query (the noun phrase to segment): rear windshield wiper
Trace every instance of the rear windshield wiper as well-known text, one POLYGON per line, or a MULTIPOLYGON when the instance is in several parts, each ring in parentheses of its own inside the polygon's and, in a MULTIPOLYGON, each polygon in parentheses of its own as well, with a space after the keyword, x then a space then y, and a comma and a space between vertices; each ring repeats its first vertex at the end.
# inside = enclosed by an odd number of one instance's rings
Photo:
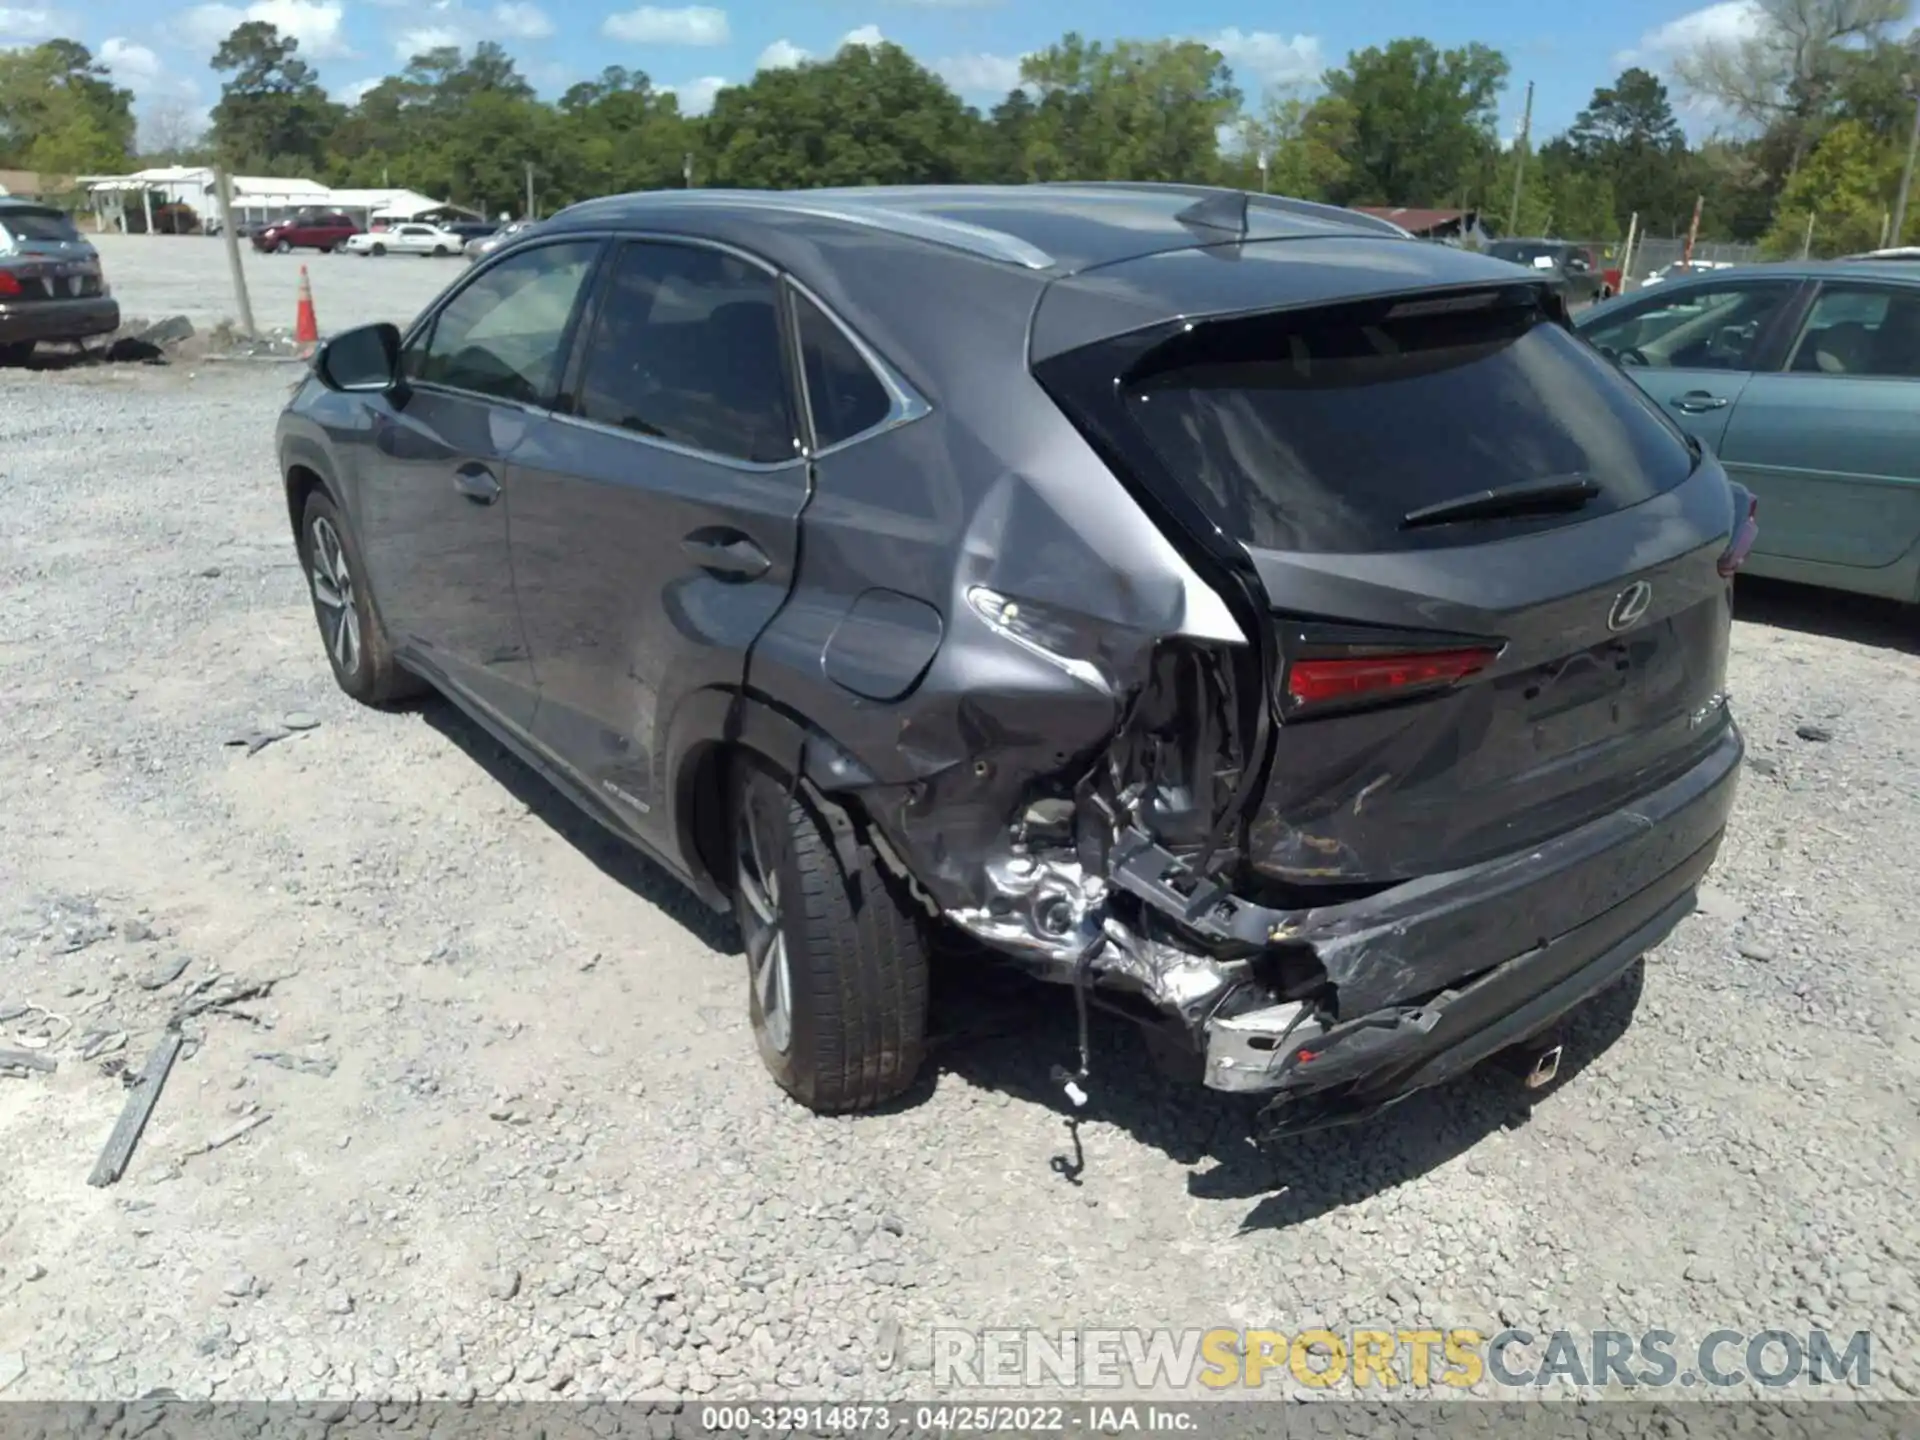
POLYGON ((1601 486, 1588 475, 1562 475, 1521 482, 1502 487, 1471 492, 1412 510, 1404 516, 1400 528, 1407 529, 1467 520, 1524 515, 1534 513, 1578 510, 1601 493, 1601 486))

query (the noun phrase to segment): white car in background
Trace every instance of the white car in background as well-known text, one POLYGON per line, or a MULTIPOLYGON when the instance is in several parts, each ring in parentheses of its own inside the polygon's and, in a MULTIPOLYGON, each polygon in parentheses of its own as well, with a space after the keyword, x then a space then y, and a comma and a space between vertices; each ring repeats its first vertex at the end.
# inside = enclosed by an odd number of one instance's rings
POLYGON ((440 256, 460 255, 463 251, 465 242, 461 236, 435 225, 416 222, 408 222, 351 236, 344 243, 345 252, 360 255, 384 256, 389 253, 440 256))
POLYGON ((1695 260, 1690 262, 1674 262, 1662 270, 1651 275, 1641 282, 1640 289, 1665 281, 1714 270, 1734 268, 1733 262, 1695 260))

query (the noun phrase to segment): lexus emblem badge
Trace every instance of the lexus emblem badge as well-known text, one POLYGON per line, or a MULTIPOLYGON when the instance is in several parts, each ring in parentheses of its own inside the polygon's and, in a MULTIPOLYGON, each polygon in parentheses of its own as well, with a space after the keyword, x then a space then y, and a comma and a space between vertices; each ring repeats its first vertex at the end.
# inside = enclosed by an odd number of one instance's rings
POLYGON ((1615 597, 1608 615, 1608 629, 1617 632, 1631 627, 1643 617, 1651 604, 1652 592, 1651 586, 1646 581, 1636 581, 1615 597))

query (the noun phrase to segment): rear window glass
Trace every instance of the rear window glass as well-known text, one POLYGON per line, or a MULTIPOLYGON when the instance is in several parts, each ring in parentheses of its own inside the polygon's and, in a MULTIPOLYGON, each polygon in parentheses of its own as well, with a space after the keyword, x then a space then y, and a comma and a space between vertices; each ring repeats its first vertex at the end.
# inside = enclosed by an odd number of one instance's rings
POLYGON ((63 212, 55 210, 10 209, 0 210, 0 227, 16 240, 51 241, 75 241, 81 238, 70 217, 63 212))
POLYGON ((1567 252, 1562 247, 1521 242, 1496 242, 1487 249, 1491 257, 1523 265, 1538 267, 1543 260, 1548 267, 1560 264, 1567 252))
POLYGON ((1387 551, 1475 543, 1587 519, 1643 501, 1676 485, 1691 472, 1694 457, 1681 436, 1623 375, 1529 301, 1465 311, 1383 303, 1227 322, 1194 330, 1165 345, 1128 384, 1128 407, 1164 468, 1193 488, 1227 534, 1264 549, 1332 552, 1387 551), (1593 480, 1601 493, 1577 511, 1404 528, 1410 511, 1477 492, 1572 476, 1593 480))

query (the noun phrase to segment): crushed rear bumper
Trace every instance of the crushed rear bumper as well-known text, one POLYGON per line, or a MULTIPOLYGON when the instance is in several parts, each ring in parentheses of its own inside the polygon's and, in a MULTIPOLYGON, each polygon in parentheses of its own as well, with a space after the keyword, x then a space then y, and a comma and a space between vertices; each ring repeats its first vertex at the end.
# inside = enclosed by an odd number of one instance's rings
POLYGON ((1221 1008, 1205 1027, 1206 1081, 1213 1088, 1274 1094, 1265 1119, 1280 1135, 1360 1119, 1537 1034, 1624 973, 1693 909, 1695 888, 1715 860, 1735 795, 1744 742, 1733 725, 1696 764, 1633 805, 1513 857, 1396 888, 1356 904, 1297 916, 1288 940, 1312 944, 1339 997, 1332 1012, 1292 1004, 1221 1008), (1492 966, 1468 961, 1474 955, 1496 957, 1492 966))

